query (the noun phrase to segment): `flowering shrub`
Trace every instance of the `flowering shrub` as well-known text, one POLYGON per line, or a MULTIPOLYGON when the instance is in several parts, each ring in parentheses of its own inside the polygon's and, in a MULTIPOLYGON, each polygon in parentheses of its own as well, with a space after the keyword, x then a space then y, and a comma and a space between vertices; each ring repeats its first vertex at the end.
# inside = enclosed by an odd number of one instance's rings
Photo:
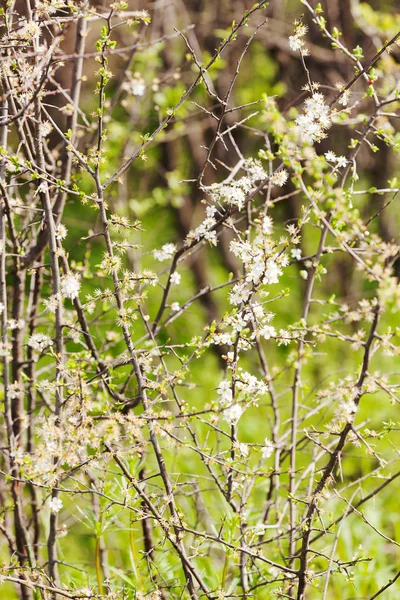
POLYGON ((145 599, 257 598, 330 599, 397 594, 398 522, 391 499, 398 474, 397 403, 400 320, 399 250, 394 207, 400 190, 394 172, 399 162, 397 23, 361 3, 343 17, 359 32, 342 34, 332 1, 325 13, 321 3, 293 0, 286 12, 281 2, 239 2, 223 16, 215 3, 159 2, 144 10, 125 2, 23 1, 1 8, 0 223, 0 287, 2 388, 0 589, 3 598, 50 600, 62 598, 145 599), (216 10, 220 19, 203 32, 200 17, 212 19, 216 10))

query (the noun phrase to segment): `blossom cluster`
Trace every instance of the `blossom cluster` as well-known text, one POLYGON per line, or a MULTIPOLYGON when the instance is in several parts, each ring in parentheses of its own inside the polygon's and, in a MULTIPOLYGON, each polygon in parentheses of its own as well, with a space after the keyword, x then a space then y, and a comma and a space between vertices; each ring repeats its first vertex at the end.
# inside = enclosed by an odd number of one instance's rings
POLYGON ((314 92, 304 103, 304 111, 296 119, 296 124, 298 127, 300 138, 309 143, 319 142, 327 136, 327 130, 332 126, 332 112, 330 108, 326 103, 324 95, 319 92, 314 92))
POLYGON ((300 51, 303 56, 307 56, 309 53, 308 49, 306 48, 304 38, 308 30, 307 26, 300 22, 296 22, 295 25, 296 25, 294 34, 289 37, 289 48, 294 52, 300 51))

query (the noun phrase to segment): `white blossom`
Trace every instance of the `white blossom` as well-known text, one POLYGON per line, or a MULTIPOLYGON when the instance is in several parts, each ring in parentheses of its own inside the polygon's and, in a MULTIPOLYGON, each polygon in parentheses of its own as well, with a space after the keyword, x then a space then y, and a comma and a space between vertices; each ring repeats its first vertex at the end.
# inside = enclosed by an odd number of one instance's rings
POLYGON ((1 342, 0 340, 0 357, 7 357, 9 354, 11 350, 11 345, 8 341, 4 342, 1 342))
POLYGON ((289 344, 292 340, 290 334, 287 330, 281 329, 280 328, 279 335, 278 345, 283 345, 285 346, 289 344))
POLYGON ((289 176, 287 171, 286 169, 282 169, 274 173, 271 177, 271 183, 280 187, 282 187, 286 182, 289 176))
POLYGON ((68 231, 64 224, 59 224, 56 229, 56 238, 61 241, 62 240, 66 238, 68 231))
POLYGON ((48 121, 43 121, 42 123, 41 121, 39 128, 41 136, 46 137, 50 134, 53 129, 53 128, 50 122, 48 121))
POLYGON ((103 259, 100 265, 100 269, 107 273, 111 275, 115 272, 117 272, 121 269, 122 263, 121 257, 117 255, 111 255, 107 252, 104 252, 103 259))
POLYGON ((250 289, 243 283, 238 283, 234 285, 234 286, 229 295, 229 300, 232 305, 239 305, 247 300, 250 294, 250 289))
POLYGON ((301 50, 304 46, 304 41, 296 35, 292 36, 289 36, 289 49, 295 52, 301 50))
POLYGON ((314 94, 305 100, 304 107, 304 113, 298 116, 295 123, 298 125, 300 136, 306 141, 311 143, 321 141, 326 135, 326 131, 332 124, 330 107, 325 102, 325 97, 320 93, 312 93, 314 94))
MULTIPOLYGON (((261 162, 259 160, 255 160, 251 159, 250 161, 247 161, 246 168, 247 166, 248 176, 252 183, 255 183, 259 181, 262 181, 268 178, 268 174, 267 173, 262 166, 261 162)), ((237 184, 242 185, 242 180, 239 180, 237 184)))
POLYGON ((282 273, 282 271, 277 264, 273 261, 268 261, 267 267, 264 274, 263 283, 274 284, 274 283, 278 283, 279 279, 279 277, 282 273))
POLYGON ((339 168, 344 167, 348 164, 348 160, 343 156, 339 156, 337 159, 337 167, 339 168))
POLYGON ((232 401, 232 391, 230 382, 228 380, 224 380, 220 382, 220 383, 217 390, 218 394, 220 397, 220 401, 223 406, 230 406, 230 405, 232 401))
POLYGON ((19 38, 27 41, 31 41, 36 36, 40 35, 41 30, 39 24, 32 20, 30 21, 25 21, 21 29, 17 30, 17 34, 19 38))
POLYGON ((216 208, 212 206, 208 206, 206 210, 206 217, 204 221, 194 230, 190 231, 186 238, 185 243, 187 245, 191 244, 194 240, 199 241, 202 239, 204 239, 214 246, 218 245, 217 244, 217 235, 215 230, 213 230, 214 226, 216 225, 216 221, 214 217, 215 211, 216 213, 216 208))
POLYGON ((216 231, 212 231, 206 230, 204 233, 204 239, 210 243, 211 245, 216 246, 217 244, 217 236, 216 231))
POLYGON ((223 185, 218 188, 218 193, 228 204, 236 206, 240 210, 242 210, 245 204, 246 198, 246 193, 237 185, 223 185))
POLYGON ((237 424, 237 423, 240 419, 244 411, 242 407, 238 404, 235 404, 230 407, 224 411, 223 415, 223 419, 227 422, 232 425, 237 424))
POLYGON ((179 285, 181 281, 181 274, 176 271, 174 271, 171 276, 170 279, 171 283, 174 284, 179 285))
POLYGON ((335 417, 333 422, 333 426, 338 425, 345 423, 349 423, 353 422, 355 415, 357 411, 357 406, 353 399, 345 400, 340 401, 335 412, 335 417))
POLYGON ((328 151, 325 155, 326 160, 329 162, 335 163, 339 169, 340 168, 345 166, 349 163, 345 156, 337 156, 334 152, 330 151, 328 151))
POLYGON ((8 323, 8 328, 11 330, 19 330, 24 328, 25 322, 23 319, 9 319, 7 325, 8 323))
POLYGON ((336 162, 337 158, 337 156, 333 151, 329 151, 325 153, 325 157, 328 162, 336 162))
POLYGON ((351 94, 350 90, 345 88, 344 84, 340 82, 339 82, 335 84, 340 93, 341 94, 337 101, 338 103, 339 104, 345 107, 348 105, 351 94))
POLYGON ((63 297, 73 300, 78 296, 81 284, 80 280, 80 276, 77 274, 70 273, 66 275, 61 279, 61 293, 63 297))
POLYGON ((267 438, 265 438, 264 445, 261 450, 262 455, 263 459, 267 459, 272 455, 274 450, 274 446, 272 442, 267 438))
POLYGON ((49 299, 44 299, 43 302, 45 306, 45 310, 54 314, 56 310, 59 302, 59 298, 58 295, 53 295, 48 298, 49 299))
POLYGON ((231 335, 228 333, 216 333, 212 335, 212 343, 216 345, 232 345, 233 341, 231 335))
POLYGON ((249 454, 249 448, 248 444, 243 443, 239 443, 238 445, 238 449, 242 457, 247 457, 249 454))
POLYGON ((47 14, 50 15, 61 9, 65 7, 65 1, 63 0, 42 0, 37 3, 37 9, 42 12, 47 14))
POLYGON ((214 217, 216 212, 217 212, 217 208, 213 205, 208 205, 206 209, 206 214, 207 218, 212 218, 214 217))
POLYGON ((307 26, 301 23, 297 23, 295 30, 294 35, 289 36, 289 42, 288 42, 290 50, 294 52, 301 51, 303 55, 308 55, 308 51, 302 38, 304 37, 308 30, 307 26))
POLYGON ((240 370, 240 379, 238 380, 236 385, 238 390, 242 392, 251 398, 258 396, 265 395, 268 391, 268 386, 265 382, 260 380, 255 376, 251 374, 246 371, 240 370))
POLYGON ((9 399, 14 400, 18 398, 22 398, 24 394, 24 388, 23 383, 17 382, 19 381, 15 381, 9 385, 8 390, 8 395, 9 399))
POLYGON ((258 319, 259 319, 267 317, 269 321, 273 316, 273 314, 271 313, 264 314, 264 310, 262 305, 257 302, 255 302, 250 305, 252 315, 253 315, 258 319))
POLYGON ((260 329, 259 333, 263 338, 267 340, 271 338, 275 338, 277 334, 276 335, 276 331, 274 327, 269 325, 265 325, 260 329))
POLYGON ((302 255, 301 249, 299 248, 294 248, 292 249, 291 250, 291 254, 292 258, 296 260, 300 260, 302 255))
POLYGON ((53 344, 52 339, 48 335, 41 333, 35 333, 30 336, 28 342, 28 346, 40 352, 53 344))
POLYGON ((262 230, 265 235, 269 235, 272 233, 273 229, 273 222, 272 218, 267 215, 263 219, 262 226, 262 230))
POLYGON ((52 513, 57 513, 63 508, 63 504, 62 500, 57 497, 52 497, 50 500, 49 505, 52 513))
POLYGON ((162 246, 161 250, 153 250, 153 255, 155 259, 161 262, 162 261, 168 260, 172 258, 176 251, 176 245, 172 243, 167 243, 162 246))
POLYGON ((133 95, 136 96, 143 96, 145 92, 145 84, 144 80, 140 79, 134 79, 131 84, 131 90, 133 95))
POLYGON ((251 267, 246 277, 247 282, 259 283, 265 271, 265 262, 261 256, 252 262, 251 267))

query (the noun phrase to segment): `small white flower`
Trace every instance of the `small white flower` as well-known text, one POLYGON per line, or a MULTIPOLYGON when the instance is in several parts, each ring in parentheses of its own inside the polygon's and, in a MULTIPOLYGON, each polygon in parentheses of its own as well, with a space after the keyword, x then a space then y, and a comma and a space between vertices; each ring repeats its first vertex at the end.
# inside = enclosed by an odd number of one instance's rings
POLYGON ((44 1, 39 1, 37 4, 37 9, 44 12, 46 14, 52 14, 58 10, 65 8, 65 1, 63 0, 42 0, 44 1))
POLYGON ((239 404, 235 404, 224 411, 223 415, 223 419, 227 422, 232 425, 237 423, 241 417, 243 413, 244 412, 242 408, 239 404))
POLYGON ((144 80, 140 79, 141 80, 133 80, 131 86, 131 90, 133 95, 136 96, 143 96, 145 92, 145 85, 144 80))
POLYGON ((217 212, 217 208, 213 205, 208 205, 206 209, 206 212, 207 218, 214 218, 215 213, 217 212))
POLYGON ((180 306, 179 302, 173 302, 171 305, 171 310, 174 312, 178 312, 180 310, 180 306))
POLYGON ((232 391, 230 382, 228 380, 224 380, 220 382, 220 383, 217 390, 218 394, 220 397, 220 401, 222 405, 226 406, 230 406, 232 401, 232 391))
POLYGON ((262 449, 261 448, 261 452, 263 459, 267 459, 268 458, 272 455, 274 450, 274 446, 272 442, 267 438, 265 438, 264 445, 262 449))
POLYGON ((265 269, 265 265, 263 260, 261 257, 254 260, 254 261, 249 272, 246 277, 246 282, 252 282, 257 283, 261 280, 260 279, 264 273, 265 269))
POLYGON ((216 246, 217 244, 217 235, 215 230, 211 231, 207 230, 204 234, 204 239, 210 243, 211 245, 216 246))
POLYGON ((337 161, 337 157, 335 153, 333 151, 329 151, 325 153, 325 157, 328 162, 335 162, 337 161))
POLYGON ((62 500, 57 497, 52 497, 49 503, 50 508, 52 513, 57 513, 63 508, 63 504, 62 500))
POLYGON ((272 326, 266 325, 260 329, 259 333, 263 338, 267 340, 276 337, 276 331, 274 327, 272 326))
POLYGON ((348 164, 348 160, 343 156, 339 156, 337 159, 337 167, 339 168, 344 167, 348 164))
POLYGON ((8 322, 8 327, 10 330, 23 329, 25 322, 23 319, 17 319, 19 320, 13 319, 9 319, 8 322))
POLYGON ((265 216, 262 223, 262 230, 265 235, 269 235, 272 233, 273 229, 273 222, 271 217, 267 216, 265 216))
POLYGON ((250 294, 249 288, 243 283, 237 283, 233 288, 229 295, 229 302, 233 305, 238 305, 247 300, 250 294))
POLYGON ((340 168, 345 166, 349 163, 345 156, 337 156, 334 152, 330 151, 326 153, 325 152, 325 157, 328 162, 336 163, 337 167, 335 168, 340 168))
POLYGON ((170 278, 171 283, 174 284, 179 285, 181 281, 181 275, 176 271, 174 271, 170 278))
POLYGON ((296 35, 292 36, 289 36, 289 49, 295 52, 298 51, 302 49, 304 45, 304 41, 296 35))
POLYGON ((239 443, 238 445, 238 449, 240 453, 243 457, 247 457, 249 453, 249 449, 248 444, 243 443, 239 443))
POLYGON ((11 351, 11 347, 10 343, 6 341, 7 342, 0 342, 0 357, 5 357, 9 355, 11 351))
POLYGON ((314 94, 305 100, 304 107, 304 114, 299 115, 296 119, 296 123, 298 127, 300 136, 306 141, 311 143, 321 141, 326 135, 325 131, 332 125, 330 106, 325 103, 325 97, 320 93, 312 93, 314 94))
POLYGON ((347 106, 349 102, 350 96, 351 94, 349 90, 345 90, 342 94, 337 103, 343 106, 347 106))
MULTIPOLYGON (((261 162, 257 160, 251 159, 247 162, 247 168, 250 180, 253 183, 264 180, 268 177, 268 175, 262 166, 261 162)), ((238 180, 238 184, 242 184, 242 180, 238 180)), ((245 179, 245 187, 247 183, 245 179)))
POLYGON ((120 256, 116 255, 111 255, 107 252, 105 252, 103 258, 102 262, 100 264, 100 269, 107 273, 111 275, 120 271, 122 265, 122 261, 120 256))
POLYGON ((274 283, 278 283, 279 277, 282 273, 282 271, 275 262, 272 261, 268 261, 263 280, 264 283, 272 284, 274 283))
POLYGON ((28 346, 40 352, 47 348, 49 346, 53 345, 53 341, 48 335, 41 333, 36 333, 31 335, 28 341, 28 346))
POLYGON ((52 313, 55 313, 58 305, 59 299, 58 295, 53 295, 48 298, 49 299, 44 299, 43 302, 45 306, 45 310, 52 313))
POLYGON ((24 394, 24 388, 23 384, 16 381, 9 385, 8 392, 8 393, 10 400, 14 400, 18 398, 22 399, 24 394))
POLYGON ((228 333, 222 333, 220 334, 213 334, 212 337, 212 343, 218 345, 232 345, 232 339, 230 334, 228 333))
POLYGON ((61 241, 62 240, 66 238, 68 231, 66 227, 62 224, 59 224, 56 229, 56 238, 61 241))
POLYGON ((289 48, 294 52, 301 51, 304 55, 308 55, 308 51, 304 44, 304 40, 301 39, 307 34, 308 27, 301 23, 297 23, 294 34, 295 35, 289 36, 289 48))
POLYGON ((63 297, 73 300, 78 296, 81 284, 80 282, 80 278, 78 274, 69 273, 62 278, 61 283, 61 293, 63 297))
POLYGON ((18 37, 25 40, 32 40, 36 36, 40 35, 41 31, 39 24, 33 21, 28 21, 30 22, 25 21, 23 27, 17 31, 18 37))
POLYGON ((278 346, 282 345, 287 346, 292 341, 290 335, 290 334, 287 330, 281 329, 280 328, 279 335, 278 346))
POLYGON ((347 422, 352 422, 354 418, 355 414, 357 410, 357 404, 351 399, 347 401, 342 401, 336 411, 335 416, 340 420, 347 422))
POLYGON ((228 203, 235 206, 240 210, 244 207, 246 199, 246 193, 237 185, 223 185, 219 187, 218 191, 221 197, 225 198, 228 203))
POLYGON ((291 251, 291 255, 293 259, 298 260, 300 260, 302 255, 301 250, 300 248, 293 248, 291 251))
POLYGON ((286 169, 282 169, 274 173, 271 177, 271 183, 280 187, 282 187, 286 182, 289 176, 289 175, 286 169))
POLYGON ((260 319, 266 316, 269 321, 273 318, 273 313, 267 313, 265 316, 263 307, 260 303, 256 302, 255 302, 251 304, 251 308, 252 312, 257 319, 260 319))
POLYGON ((176 251, 176 247, 175 244, 171 243, 167 243, 162 246, 161 250, 153 250, 153 255, 155 259, 161 262, 166 260, 171 259, 176 251))
POLYGON ((39 126, 39 128, 41 136, 46 137, 50 134, 53 128, 49 121, 43 121, 39 126))

